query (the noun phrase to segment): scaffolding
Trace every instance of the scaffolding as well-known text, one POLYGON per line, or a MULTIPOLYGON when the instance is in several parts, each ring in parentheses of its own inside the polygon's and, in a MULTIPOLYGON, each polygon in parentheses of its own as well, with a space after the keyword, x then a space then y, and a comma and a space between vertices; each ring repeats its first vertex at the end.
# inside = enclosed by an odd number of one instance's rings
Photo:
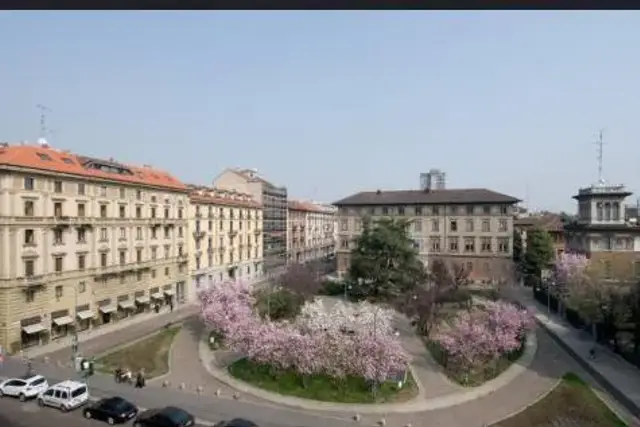
POLYGON ((288 202, 287 189, 284 187, 279 187, 263 184, 262 192, 263 210, 263 257, 264 271, 267 275, 277 272, 285 266, 287 262, 287 230, 288 202))

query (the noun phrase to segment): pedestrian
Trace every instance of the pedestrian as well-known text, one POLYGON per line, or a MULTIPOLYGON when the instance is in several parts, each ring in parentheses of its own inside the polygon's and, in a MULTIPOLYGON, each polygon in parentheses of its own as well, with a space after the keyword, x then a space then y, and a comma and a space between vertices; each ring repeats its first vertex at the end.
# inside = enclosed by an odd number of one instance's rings
POLYGON ((158 303, 157 302, 154 306, 154 310, 156 314, 158 314, 160 310, 160 307, 158 303))
POLYGON ((592 346, 589 352, 589 359, 591 360, 595 360, 596 356, 596 351, 595 346, 592 346))
POLYGON ((173 302, 173 300, 170 300, 169 303, 170 312, 173 312, 174 307, 173 302))
POLYGON ((140 370, 137 375, 136 378, 135 387, 138 388, 143 388, 145 385, 145 380, 143 370, 140 370))

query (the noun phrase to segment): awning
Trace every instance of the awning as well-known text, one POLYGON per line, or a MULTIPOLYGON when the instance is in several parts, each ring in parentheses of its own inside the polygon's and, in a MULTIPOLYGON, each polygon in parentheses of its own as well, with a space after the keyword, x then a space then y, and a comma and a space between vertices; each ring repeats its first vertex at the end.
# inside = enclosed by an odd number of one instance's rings
POLYGON ((124 301, 118 303, 119 307, 123 309, 129 309, 134 308, 135 304, 133 301, 124 301))
POLYGON ((155 293, 151 294, 151 298, 156 299, 161 299, 163 298, 163 294, 160 292, 155 293))
POLYGON ((94 317, 94 312, 90 310, 86 310, 86 311, 77 312, 76 314, 79 319, 84 320, 90 319, 94 317))
POLYGON ((168 289, 163 291, 165 295, 172 296, 174 295, 174 290, 168 289))
POLYGON ((43 331, 47 329, 43 324, 39 323, 37 324, 30 325, 22 328, 25 333, 31 335, 31 334, 35 334, 43 331))
POLYGON ((146 296, 136 297, 136 302, 139 304, 144 304, 149 303, 150 299, 150 298, 146 296))
POLYGON ((59 326, 67 325, 73 323, 74 321, 74 319, 70 316, 63 316, 53 319, 53 323, 59 326))
POLYGON ((104 306, 99 308, 100 311, 105 314, 114 312, 115 310, 116 312, 116 307, 114 306, 104 306))

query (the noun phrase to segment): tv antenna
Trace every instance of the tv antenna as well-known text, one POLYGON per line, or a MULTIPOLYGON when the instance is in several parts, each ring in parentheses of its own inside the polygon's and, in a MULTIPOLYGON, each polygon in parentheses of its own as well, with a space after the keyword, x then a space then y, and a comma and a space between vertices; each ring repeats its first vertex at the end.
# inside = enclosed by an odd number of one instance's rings
POLYGON ((603 134, 604 130, 600 130, 599 132, 597 141, 595 143, 597 146, 598 176, 598 184, 604 184, 603 171, 603 148, 604 144, 603 139, 603 134))
POLYGON ((52 112, 52 110, 46 106, 42 104, 37 104, 36 107, 40 112, 40 138, 45 138, 46 134, 47 134, 46 121, 46 114, 52 112))

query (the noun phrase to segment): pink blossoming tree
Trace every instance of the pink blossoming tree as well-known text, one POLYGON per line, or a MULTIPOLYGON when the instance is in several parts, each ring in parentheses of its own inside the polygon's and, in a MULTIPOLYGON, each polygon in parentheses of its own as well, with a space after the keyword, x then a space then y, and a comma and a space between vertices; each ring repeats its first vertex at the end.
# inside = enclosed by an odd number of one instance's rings
POLYGON ((229 282, 200 292, 201 316, 205 324, 222 335, 227 346, 232 350, 243 354, 252 361, 267 364, 278 369, 293 369, 303 375, 325 374, 334 377, 356 376, 381 382, 406 369, 409 361, 398 339, 393 334, 379 333, 368 328, 357 329, 351 334, 344 334, 337 328, 315 329, 306 328, 295 322, 275 322, 261 319, 254 310, 254 300, 251 287, 241 282, 229 282))

